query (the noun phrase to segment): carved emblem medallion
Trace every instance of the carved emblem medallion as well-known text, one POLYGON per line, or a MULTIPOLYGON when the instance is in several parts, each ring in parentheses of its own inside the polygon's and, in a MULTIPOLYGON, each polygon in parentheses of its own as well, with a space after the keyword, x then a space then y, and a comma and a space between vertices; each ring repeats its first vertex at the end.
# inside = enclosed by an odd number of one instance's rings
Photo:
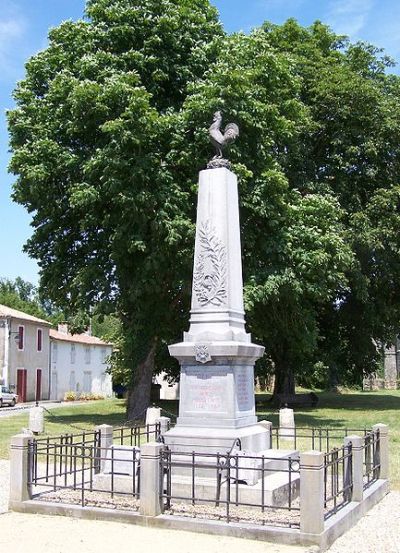
POLYGON ((203 364, 211 361, 211 356, 208 349, 208 347, 209 346, 200 344, 195 346, 195 360, 203 364))
POLYGON ((198 236, 200 243, 200 252, 197 256, 195 262, 193 282, 194 282, 194 290, 198 303, 203 307, 208 305, 221 306, 226 303, 227 296, 226 275, 227 277, 226 256, 226 247, 218 237, 215 228, 211 225, 210 221, 206 221, 199 227, 198 236))

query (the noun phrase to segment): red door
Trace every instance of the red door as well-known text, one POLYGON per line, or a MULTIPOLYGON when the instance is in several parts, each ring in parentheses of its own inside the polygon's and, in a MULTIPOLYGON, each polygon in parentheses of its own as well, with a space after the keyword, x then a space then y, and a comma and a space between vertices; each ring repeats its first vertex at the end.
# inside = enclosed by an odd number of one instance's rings
POLYGON ((42 369, 37 369, 36 372, 36 395, 35 399, 36 401, 40 401, 41 399, 41 391, 42 373, 42 369))
POLYGON ((17 387, 18 401, 21 402, 25 402, 26 400, 27 382, 27 370, 25 369, 17 369, 17 387))

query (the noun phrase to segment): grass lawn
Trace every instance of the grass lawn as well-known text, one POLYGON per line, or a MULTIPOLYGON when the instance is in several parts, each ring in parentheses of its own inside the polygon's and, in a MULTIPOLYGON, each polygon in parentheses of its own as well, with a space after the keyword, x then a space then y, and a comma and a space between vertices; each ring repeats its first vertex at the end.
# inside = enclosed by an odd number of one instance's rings
MULTIPOLYGON (((370 392, 347 391, 340 394, 326 393, 319 393, 319 405, 315 408, 299 408, 295 410, 295 420, 297 426, 343 427, 356 428, 370 427, 377 423, 384 423, 390 426, 391 478, 392 488, 400 489, 400 391, 388 391, 370 392)), ((53 417, 47 413, 45 423, 46 434, 57 435, 64 433, 76 433, 84 429, 90 429, 100 424, 110 424, 114 426, 123 424, 125 420, 125 406, 123 400, 108 400, 92 402, 77 406, 68 406, 51 410, 53 417)), ((8 458, 9 454, 8 450, 10 437, 28 425, 28 412, 10 417, 0 418, 0 458, 8 458)), ((260 419, 271 420, 275 426, 278 422, 278 411, 271 408, 268 403, 269 396, 265 394, 257 394, 257 401, 258 405, 257 414, 260 419)), ((177 413, 177 401, 161 401, 160 405, 165 411, 163 415, 173 414, 177 413)))

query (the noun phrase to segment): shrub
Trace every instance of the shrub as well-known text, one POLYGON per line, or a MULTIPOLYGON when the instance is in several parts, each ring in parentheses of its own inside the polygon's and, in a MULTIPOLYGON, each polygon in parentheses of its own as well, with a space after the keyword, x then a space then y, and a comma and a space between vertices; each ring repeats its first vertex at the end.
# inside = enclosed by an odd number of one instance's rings
POLYGON ((74 401, 77 399, 77 395, 76 392, 72 391, 67 391, 64 396, 64 401, 74 401))

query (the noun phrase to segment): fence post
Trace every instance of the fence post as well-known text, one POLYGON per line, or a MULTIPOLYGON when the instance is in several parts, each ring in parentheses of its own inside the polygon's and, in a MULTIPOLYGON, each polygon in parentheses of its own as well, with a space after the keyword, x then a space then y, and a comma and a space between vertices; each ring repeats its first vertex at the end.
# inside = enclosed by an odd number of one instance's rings
POLYGON ((318 451, 309 451, 300 454, 300 528, 301 532, 312 534, 321 534, 324 530, 324 454, 318 451))
POLYGON ((157 418, 155 422, 160 425, 160 435, 163 436, 168 430, 170 426, 171 419, 168 417, 160 416, 162 417, 157 418))
POLYGON ((379 431, 379 443, 380 465, 380 479, 389 479, 389 426, 381 423, 373 426, 372 429, 375 432, 379 431))
POLYGON ((272 427, 272 422, 266 420, 262 420, 258 422, 258 425, 264 427, 268 434, 269 438, 269 447, 266 449, 273 448, 273 444, 272 427))
POLYGON ((154 442, 150 442, 141 446, 140 463, 140 514, 152 517, 160 515, 162 511, 162 502, 160 486, 161 485, 160 464, 160 455, 165 445, 154 442))
POLYGON ((99 455, 100 463, 100 471, 103 472, 106 461, 106 457, 107 449, 111 447, 113 443, 113 426, 104 424, 96 427, 95 430, 100 433, 99 455))
POLYGON ((31 499, 31 487, 29 475, 29 450, 32 437, 27 434, 19 434, 13 436, 11 439, 10 454, 10 487, 9 506, 11 510, 20 503, 31 499))
MULTIPOLYGON (((351 443, 352 458, 351 467, 352 486, 351 501, 363 501, 363 474, 364 452, 364 440, 362 437, 355 435, 349 435, 344 438, 344 445, 347 446, 351 443)), ((349 464, 347 458, 345 461, 345 472, 347 473, 349 464)))

